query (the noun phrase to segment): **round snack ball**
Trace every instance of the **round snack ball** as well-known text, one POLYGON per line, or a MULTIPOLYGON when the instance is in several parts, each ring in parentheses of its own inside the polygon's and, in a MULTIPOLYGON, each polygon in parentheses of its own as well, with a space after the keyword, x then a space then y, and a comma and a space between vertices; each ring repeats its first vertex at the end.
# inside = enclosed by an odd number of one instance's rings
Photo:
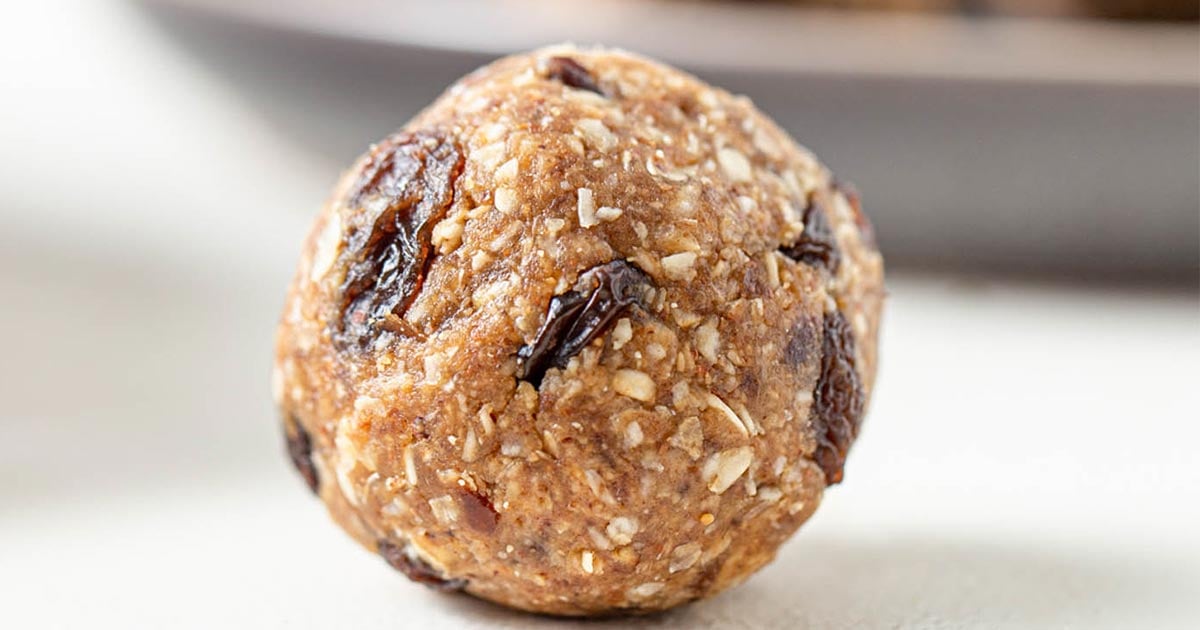
POLYGON ((438 588, 456 590, 519 609, 563 615, 653 611, 713 595, 759 570, 817 507, 826 487, 838 482, 872 388, 882 296, 882 260, 856 196, 750 103, 673 69, 627 53, 560 46, 502 59, 465 77, 398 132, 374 146, 348 170, 311 230, 279 326, 273 382, 292 460, 342 528, 408 577, 438 588))

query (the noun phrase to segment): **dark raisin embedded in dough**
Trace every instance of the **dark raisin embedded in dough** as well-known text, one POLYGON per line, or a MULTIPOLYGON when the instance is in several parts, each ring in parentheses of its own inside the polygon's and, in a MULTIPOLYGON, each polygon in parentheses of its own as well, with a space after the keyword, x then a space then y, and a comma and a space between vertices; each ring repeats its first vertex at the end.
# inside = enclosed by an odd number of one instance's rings
POLYGON ((567 86, 592 92, 604 96, 604 93, 589 70, 573 58, 564 56, 554 56, 547 63, 547 74, 548 78, 560 81, 567 86))
POLYGON ((404 574, 411 580, 441 591, 451 591, 460 590, 466 586, 466 580, 457 578, 447 579, 422 559, 406 551, 405 547, 386 540, 379 540, 377 546, 378 552, 391 566, 404 574))
POLYGON ((831 274, 836 272, 840 263, 840 252, 825 210, 819 202, 813 200, 805 210, 803 218, 804 224, 804 231, 796 242, 781 247, 781 251, 791 259, 828 270, 831 274))
POLYGON ((532 342, 518 350, 518 377, 539 386, 548 367, 564 367, 569 359, 606 331, 622 312, 634 304, 640 304, 650 281, 644 272, 628 262, 617 260, 592 268, 582 274, 577 284, 580 288, 552 298, 545 320, 532 342))
POLYGON ((461 501, 466 524, 470 527, 482 533, 489 534, 495 530, 499 516, 492 503, 486 496, 480 493, 466 490, 461 494, 461 501))
POLYGON ((853 331, 841 312, 836 311, 825 316, 822 349, 821 370, 814 393, 810 421, 816 432, 817 447, 814 458, 825 474, 827 485, 837 484, 842 480, 844 463, 849 449, 858 432, 864 409, 864 393, 855 365, 855 343, 853 331))
POLYGON ((806 318, 793 326, 788 333, 788 341, 784 354, 787 363, 794 368, 799 368, 804 366, 816 348, 816 336, 814 328, 814 322, 806 318))
POLYGON ((312 445, 310 436, 294 416, 285 425, 285 435, 288 454, 294 466, 301 475, 311 490, 316 493, 319 487, 319 480, 317 471, 311 457, 312 445))
POLYGON ((382 330, 403 329, 401 317, 419 293, 432 257, 431 231, 453 202, 455 181, 463 169, 464 157, 459 147, 441 134, 430 132, 405 133, 393 135, 373 149, 370 159, 349 199, 351 206, 365 212, 371 227, 350 232, 347 238, 348 267, 342 287, 342 313, 339 340, 345 345, 365 346, 382 330))

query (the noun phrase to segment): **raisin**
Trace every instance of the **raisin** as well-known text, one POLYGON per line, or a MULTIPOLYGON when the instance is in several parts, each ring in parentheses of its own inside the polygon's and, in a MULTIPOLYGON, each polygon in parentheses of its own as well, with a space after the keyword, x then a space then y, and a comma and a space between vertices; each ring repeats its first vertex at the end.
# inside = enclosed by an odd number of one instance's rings
POLYGON ((382 329, 402 329, 400 318, 419 294, 432 258, 432 230, 453 202, 455 181, 463 169, 464 157, 460 148, 448 138, 433 132, 405 133, 392 135, 373 150, 371 157, 350 197, 350 204, 368 214, 372 227, 350 232, 347 238, 348 267, 342 287, 341 342, 365 347, 382 329))
POLYGON ((293 465, 299 472, 311 490, 316 493, 319 487, 318 473, 312 460, 312 444, 310 436, 294 415, 285 425, 285 434, 287 451, 293 465), (288 424, 293 429, 289 433, 286 429, 288 424))
POLYGON ((792 368, 801 368, 808 360, 815 348, 816 339, 813 322, 806 318, 793 326, 789 332, 788 344, 785 348, 784 355, 786 361, 792 368))
POLYGON ((605 97, 605 94, 596 82, 589 70, 573 58, 562 56, 557 56, 550 59, 547 66, 547 74, 548 78, 559 81, 570 87, 589 91, 605 97))
POLYGON ((804 231, 796 242, 781 248, 782 253, 794 260, 827 270, 835 274, 840 263, 840 255, 831 225, 824 209, 819 202, 811 201, 803 213, 804 231))
POLYGON ((577 285, 582 288, 552 298, 543 324, 536 334, 533 341, 518 351, 518 377, 538 387, 548 367, 564 367, 569 359, 606 331, 619 315, 634 304, 642 304, 645 290, 651 282, 644 272, 626 261, 617 260, 595 267, 581 274, 577 285))
POLYGON ((426 562, 415 555, 406 551, 406 546, 398 545, 386 540, 380 540, 377 544, 378 553, 382 556, 389 565, 403 573, 411 580, 441 591, 451 591, 460 590, 466 586, 466 580, 458 578, 449 579, 445 578, 426 562))
POLYGON ((463 491, 461 499, 466 524, 476 530, 485 534, 490 534, 495 530, 499 516, 492 503, 487 497, 480 493, 469 491, 463 491))
POLYGON ((821 370, 814 392, 810 420, 816 431, 817 446, 814 458, 825 474, 828 485, 836 484, 842 480, 844 463, 849 449, 857 434, 861 422, 865 404, 863 388, 855 366, 855 339, 849 323, 839 310, 825 316, 822 349, 821 370))

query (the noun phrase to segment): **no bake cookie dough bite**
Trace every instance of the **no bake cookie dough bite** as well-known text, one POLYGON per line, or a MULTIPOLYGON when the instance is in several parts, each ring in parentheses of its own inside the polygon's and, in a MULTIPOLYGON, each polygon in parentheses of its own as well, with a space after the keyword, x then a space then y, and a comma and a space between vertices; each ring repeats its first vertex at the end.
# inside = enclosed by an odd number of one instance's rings
POLYGON ((750 103, 673 69, 624 52, 556 47, 500 60, 464 78, 399 131, 370 148, 343 177, 308 237, 279 328, 273 382, 293 462, 342 527, 410 579, 522 609, 564 615, 654 611, 714 594, 740 582, 772 559, 779 547, 816 509, 826 487, 839 482, 872 389, 882 294, 882 261, 857 196, 750 103))

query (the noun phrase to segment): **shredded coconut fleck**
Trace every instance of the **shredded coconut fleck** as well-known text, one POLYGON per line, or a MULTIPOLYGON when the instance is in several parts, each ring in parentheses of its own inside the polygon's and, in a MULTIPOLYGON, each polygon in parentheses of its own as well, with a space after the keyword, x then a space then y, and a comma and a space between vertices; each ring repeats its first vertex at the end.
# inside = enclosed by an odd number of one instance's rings
POLYGON ((577 212, 580 226, 584 228, 589 228, 598 224, 599 222, 596 215, 596 210, 592 192, 589 188, 579 188, 577 191, 577 212))
POLYGON ((747 427, 742 420, 733 409, 728 406, 720 397, 710 392, 706 396, 706 401, 709 408, 716 410, 724 417, 744 436, 749 437, 750 433, 747 427))

